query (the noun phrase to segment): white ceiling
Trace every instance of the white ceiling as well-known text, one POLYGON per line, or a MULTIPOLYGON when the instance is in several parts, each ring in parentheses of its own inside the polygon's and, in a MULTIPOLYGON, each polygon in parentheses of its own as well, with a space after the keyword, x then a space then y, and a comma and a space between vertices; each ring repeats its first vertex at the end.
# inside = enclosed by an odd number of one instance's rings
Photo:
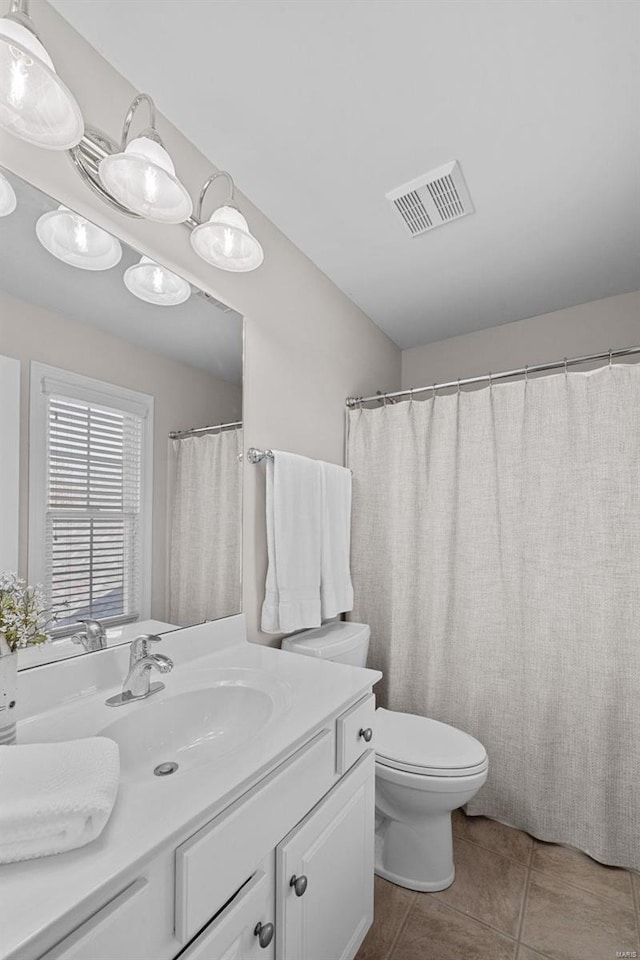
POLYGON ((53 0, 53 5, 138 88, 152 93, 161 111, 216 164, 230 169, 240 187, 333 281, 403 348, 640 288, 640 243, 639 6, 627 0, 220 0, 91 0, 53 0), (454 158, 460 161, 477 213, 414 239, 404 233, 385 200, 386 191, 454 158))
POLYGON ((188 301, 178 306, 164 307, 148 304, 133 296, 125 287, 122 277, 127 267, 138 261, 141 255, 122 242, 123 257, 115 268, 99 272, 85 271, 61 262, 43 248, 36 237, 35 223, 44 212, 57 208, 58 203, 36 188, 8 171, 3 171, 14 187, 18 202, 16 210, 2 220, 2 242, 0 246, 0 291, 66 318, 89 325, 143 348, 205 370, 212 375, 236 384, 242 384, 242 319, 236 312, 223 310, 203 298, 194 288, 188 301))

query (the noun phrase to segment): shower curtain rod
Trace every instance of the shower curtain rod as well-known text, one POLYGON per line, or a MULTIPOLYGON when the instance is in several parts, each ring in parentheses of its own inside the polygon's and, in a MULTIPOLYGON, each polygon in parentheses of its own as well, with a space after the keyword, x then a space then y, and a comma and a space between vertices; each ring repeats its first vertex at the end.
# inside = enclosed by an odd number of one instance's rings
POLYGON ((222 423, 218 425, 208 426, 196 428, 192 428, 180 431, 173 431, 169 433, 169 439, 181 439, 190 436, 203 434, 221 430, 238 428, 243 426, 243 421, 235 421, 237 422, 222 423))
POLYGON ((485 383, 492 383, 497 380, 520 376, 527 376, 532 373, 560 369, 579 364, 603 360, 611 360, 617 357, 640 354, 640 344, 632 347, 610 350, 603 353, 588 355, 533 365, 485 375, 460 379, 416 388, 412 388, 365 397, 350 397, 346 399, 345 403, 348 408, 353 408, 368 402, 377 401, 384 402, 402 397, 412 397, 417 394, 433 391, 434 395, 438 390, 460 387, 468 384, 485 383))

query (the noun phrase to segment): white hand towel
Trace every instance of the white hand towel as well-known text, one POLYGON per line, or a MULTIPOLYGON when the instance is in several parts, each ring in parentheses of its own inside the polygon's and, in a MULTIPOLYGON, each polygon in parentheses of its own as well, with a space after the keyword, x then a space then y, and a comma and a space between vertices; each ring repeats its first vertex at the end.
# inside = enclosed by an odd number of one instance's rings
POLYGON ((269 633, 285 633, 321 625, 320 577, 321 573, 321 477, 319 461, 274 450, 274 460, 267 462, 266 508, 267 530, 268 567, 262 616, 262 631, 269 633))
POLYGON ((82 846, 98 837, 108 820, 116 800, 119 781, 119 751, 116 743, 108 738, 96 737, 67 742, 0 746, 0 864, 56 854, 82 846))
POLYGON ((332 618, 339 614, 353 609, 354 598, 350 570, 350 541, 352 478, 349 469, 321 461, 322 499, 322 544, 321 567, 321 613, 323 621, 332 618))

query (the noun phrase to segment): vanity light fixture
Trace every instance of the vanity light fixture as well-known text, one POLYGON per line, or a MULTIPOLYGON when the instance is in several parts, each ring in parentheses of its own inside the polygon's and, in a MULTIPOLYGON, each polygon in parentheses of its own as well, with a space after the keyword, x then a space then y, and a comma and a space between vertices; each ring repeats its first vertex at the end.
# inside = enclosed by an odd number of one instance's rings
POLYGON ((43 247, 56 258, 72 266, 87 270, 98 271, 110 269, 120 261, 122 254, 122 249, 118 240, 106 231, 61 205, 56 209, 43 214, 36 223, 36 234, 43 247))
POLYGON ((66 150, 76 146, 83 136, 84 124, 79 107, 74 97, 57 75, 52 61, 38 37, 28 13, 28 0, 12 0, 9 14, 0 19, 0 126, 18 138, 41 147, 54 150, 66 150))
POLYGON ((142 255, 140 262, 129 267, 124 274, 124 282, 128 290, 138 298, 152 304, 165 306, 178 305, 188 300, 191 294, 191 288, 189 283, 181 277, 147 257, 142 255))
POLYGON ((0 218, 10 214, 16 209, 17 203, 16 195, 12 185, 4 175, 0 172, 0 218))
POLYGON ((205 261, 221 269, 236 272, 248 272, 260 266, 264 258, 263 250, 259 242, 251 233, 245 218, 232 201, 234 197, 234 182, 229 173, 222 171, 213 174, 206 180, 200 193, 195 218, 197 224, 193 230, 190 238, 193 249, 205 261), (205 196, 212 183, 219 177, 227 178, 229 188, 229 193, 226 203, 215 210, 207 222, 202 222, 202 209, 205 196))
POLYGON ((119 150, 103 158, 98 164, 98 174, 103 188, 124 207, 143 218, 154 221, 168 223, 181 223, 190 218, 192 211, 192 201, 185 187, 176 176, 174 165, 156 129, 156 111, 152 97, 141 93, 133 101, 125 118, 119 150), (130 140, 129 136, 132 120, 139 106, 144 103, 148 106, 150 117, 149 126, 138 136, 130 140))
MULTIPOLYGON (((38 37, 28 12, 29 0, 11 0, 10 12, 0 19, 0 126, 25 141, 53 150, 67 150, 82 178, 99 197, 120 212, 130 216, 168 224, 184 223, 192 230, 191 241, 194 250, 203 260, 221 269, 234 272, 249 272, 260 266, 264 258, 262 247, 250 231, 246 220, 233 201, 235 183, 227 172, 217 172, 208 178, 202 188, 195 218, 190 194, 176 175, 174 164, 157 130, 155 103, 148 94, 137 94, 127 111, 119 144, 101 130, 85 124, 76 100, 57 75, 50 57, 38 37), (225 204, 217 208, 207 222, 202 222, 202 207, 207 190, 218 177, 226 177, 230 193, 225 204), (149 111, 149 124, 141 133, 130 139, 130 128, 137 110, 143 103, 149 111)), ((104 266, 91 266, 59 255, 64 244, 53 254, 68 262, 89 269, 108 269, 104 266)), ((163 299, 150 302, 174 302, 163 299)), ((50 226, 51 236, 57 229, 50 226)))

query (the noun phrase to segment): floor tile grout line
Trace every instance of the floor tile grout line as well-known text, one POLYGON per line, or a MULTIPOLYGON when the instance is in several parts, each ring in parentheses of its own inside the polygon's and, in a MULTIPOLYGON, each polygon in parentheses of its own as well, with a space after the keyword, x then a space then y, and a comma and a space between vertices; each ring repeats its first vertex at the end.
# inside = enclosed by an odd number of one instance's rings
POLYGON ((540 877, 548 878, 557 883, 565 884, 573 889, 593 896, 607 904, 619 906, 623 909, 630 910, 635 913, 634 902, 633 882, 630 876, 631 892, 631 906, 621 902, 619 899, 595 892, 563 877, 562 880, 551 872, 537 869, 531 865, 530 871, 540 877))
POLYGON ((413 891, 413 895, 407 907, 405 914, 394 939, 392 941, 384 960, 392 960, 392 957, 401 935, 408 921, 410 915, 416 902, 417 896, 415 891, 413 891))
MULTIPOLYGON (((445 901, 438 898, 436 893, 427 894, 435 898, 435 902, 470 920, 478 923, 484 927, 512 941, 517 944, 517 940, 515 936, 510 934, 488 922, 487 920, 481 919, 445 901)), ((386 959, 391 960, 391 958, 386 959)))
MULTIPOLYGON (((524 834, 529 837, 532 842, 532 846, 527 859, 527 863, 531 864, 537 843, 553 846, 561 846, 562 848, 582 854, 590 860, 595 865, 604 869, 618 869, 627 873, 630 877, 631 886, 633 892, 634 886, 632 877, 633 871, 625 867, 618 867, 611 865, 605 864, 595 860, 578 848, 550 841, 542 841, 518 828, 507 827, 503 824, 506 829, 517 831, 524 834)), ((469 843, 503 858, 525 866, 527 865, 525 861, 509 855, 478 841, 462 835, 454 829, 452 835, 454 839, 469 843)), ((592 891, 571 881, 565 881, 586 892, 591 893, 592 891)), ((604 899, 610 899, 610 902, 619 902, 612 898, 607 898, 606 895, 595 894, 593 895, 600 896, 604 899)), ((546 871, 536 870, 535 873, 544 873, 549 876, 554 876, 546 871)), ((638 901, 638 908, 640 911, 640 901, 638 901)), ((500 821, 492 821, 490 822, 500 823, 500 821)))
POLYGON ((530 850, 526 860, 518 860, 514 857, 511 857, 504 853, 500 853, 496 850, 492 850, 491 847, 486 847, 474 840, 469 840, 465 837, 459 837, 457 836, 454 838, 462 843, 469 843, 475 847, 480 847, 481 850, 486 850, 487 853, 492 853, 503 860, 507 860, 511 863, 515 863, 527 870, 533 854, 533 846, 530 850))
POLYGON ((543 952, 538 948, 534 947, 527 943, 523 941, 519 941, 518 946, 519 951, 520 947, 525 947, 525 948, 541 958, 541 960, 555 960, 552 956, 543 952))
POLYGON ((532 844, 530 851, 524 890, 519 919, 517 934, 518 950, 521 940, 521 936, 524 924, 524 920, 526 909, 532 870, 532 865, 535 846, 532 844))
POLYGON ((532 847, 527 857, 527 860, 519 859, 496 850, 495 849, 477 841, 462 836, 453 832, 453 838, 457 840, 472 844, 482 849, 515 863, 526 866, 530 860, 534 846, 532 841, 532 847))
MULTIPOLYGON (((512 862, 526 867, 536 873, 563 883, 567 883, 574 888, 597 897, 609 903, 613 903, 620 906, 625 906, 618 898, 599 893, 595 893, 590 889, 563 877, 561 880, 551 871, 537 869, 532 865, 535 851, 536 838, 530 836, 532 840, 532 844, 527 863, 500 852, 477 841, 466 838, 454 833, 453 836, 460 841, 471 844, 512 862)), ((634 905, 636 898, 631 872, 625 868, 619 868, 628 874, 632 892, 632 905, 630 909, 640 910, 640 904, 634 905)), ((605 869, 612 869, 606 865, 593 861, 597 866, 601 866, 605 869)), ((569 847, 565 849, 575 850, 580 853, 578 849, 569 847)))

